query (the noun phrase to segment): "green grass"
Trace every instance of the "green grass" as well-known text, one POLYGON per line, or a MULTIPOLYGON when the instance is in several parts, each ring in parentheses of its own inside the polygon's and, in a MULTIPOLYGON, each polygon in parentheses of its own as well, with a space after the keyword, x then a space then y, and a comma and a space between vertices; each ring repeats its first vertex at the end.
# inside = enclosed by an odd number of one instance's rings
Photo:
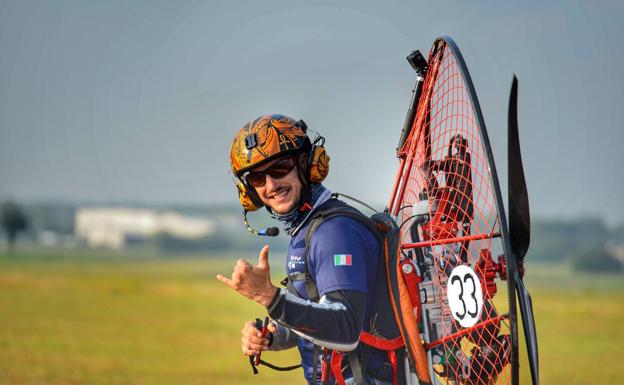
MULTIPOLYGON (((9 258, 0 254, 0 384, 302 384, 301 370, 282 374, 263 367, 259 376, 253 376, 247 360, 240 353, 240 329, 244 321, 265 314, 263 309, 239 296, 214 278, 217 273, 229 273, 237 257, 205 258, 152 258, 142 254, 120 255, 106 252, 85 254, 81 251, 57 253, 42 250, 9 258)), ((527 284, 533 295, 540 345, 541 379, 543 384, 624 384, 624 368, 619 362, 624 354, 624 276, 574 275, 565 266, 545 265, 529 265, 527 284)), ((265 359, 280 364, 291 364, 299 361, 295 350, 287 352, 267 353, 265 359)), ((524 363, 522 383, 529 384, 524 363)), ((282 277, 280 272, 275 274, 274 281, 282 277)), ((274 255, 274 268, 280 258, 274 255)))
MULTIPOLYGON (((624 384, 624 367, 621 362, 624 351, 624 275, 620 274, 607 275, 573 274, 567 265, 537 265, 529 266, 526 283, 532 295, 538 333, 541 383, 550 385, 579 384, 624 384)), ((525 375, 523 383, 528 383, 528 369, 525 361, 522 373, 525 375)))
MULTIPOLYGON (((279 384, 300 382, 301 370, 284 374, 261 368, 261 375, 254 377, 248 362, 240 352, 240 329, 244 320, 267 313, 260 306, 246 301, 214 278, 216 274, 230 272, 235 259, 223 260, 191 259, 134 259, 119 257, 105 258, 101 256, 78 259, 71 256, 29 256, 8 260, 5 256, 0 262, 0 384, 241 384, 248 383, 279 384)), ((298 361, 296 351, 282 353, 266 353, 266 359, 284 364, 298 361)))

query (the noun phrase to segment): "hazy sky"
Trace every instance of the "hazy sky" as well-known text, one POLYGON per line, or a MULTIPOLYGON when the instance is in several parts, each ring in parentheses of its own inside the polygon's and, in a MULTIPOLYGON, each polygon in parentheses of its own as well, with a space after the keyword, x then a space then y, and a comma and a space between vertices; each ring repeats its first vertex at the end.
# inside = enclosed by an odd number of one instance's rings
POLYGON ((622 164, 624 136, 620 115, 624 109, 624 51, 622 42, 624 9, 622 2, 524 1, 514 5, 491 1, 450 2, 444 1, 251 1, 247 2, 135 1, 0 1, 0 199, 37 200, 124 201, 155 203, 236 203, 235 189, 227 173, 229 145, 235 131, 247 121, 261 114, 276 112, 300 118, 325 135, 333 166, 326 184, 333 190, 357 195, 372 202, 386 202, 397 167, 394 151, 415 77, 404 57, 415 48, 427 53, 436 35, 451 35, 461 48, 476 87, 502 180, 506 182, 506 106, 513 72, 520 80, 519 123, 532 210, 535 216, 605 215, 611 220, 624 220, 622 164))

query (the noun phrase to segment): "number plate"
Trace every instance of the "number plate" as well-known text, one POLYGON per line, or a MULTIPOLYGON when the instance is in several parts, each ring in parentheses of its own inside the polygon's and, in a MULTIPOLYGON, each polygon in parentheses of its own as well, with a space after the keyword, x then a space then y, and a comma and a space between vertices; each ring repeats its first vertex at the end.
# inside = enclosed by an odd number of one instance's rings
POLYGON ((461 326, 466 327, 474 326, 480 319, 483 305, 483 294, 481 284, 477 275, 470 266, 465 265, 461 265, 454 268, 447 282, 447 295, 448 301, 453 318, 458 321, 461 326))

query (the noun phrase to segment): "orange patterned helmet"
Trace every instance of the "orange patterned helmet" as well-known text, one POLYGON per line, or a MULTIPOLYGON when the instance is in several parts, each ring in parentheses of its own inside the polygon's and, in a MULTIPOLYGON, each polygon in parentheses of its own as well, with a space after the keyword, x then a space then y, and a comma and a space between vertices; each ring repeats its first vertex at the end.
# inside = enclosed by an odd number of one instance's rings
POLYGON ((311 143, 306 133, 307 127, 302 120, 297 121, 284 115, 275 114, 271 115, 265 115, 249 122, 239 130, 233 141, 230 152, 231 168, 237 178, 250 169, 278 157, 309 150, 311 143))
MULTIPOLYGON (((329 171, 329 157, 324 148, 324 138, 318 134, 313 144, 307 135, 307 126, 303 120, 297 121, 284 115, 275 114, 262 116, 248 123, 237 132, 231 147, 230 158, 232 171, 236 177, 235 181, 239 196, 239 200, 245 212, 257 210, 265 206, 253 187, 247 185, 243 174, 255 167, 279 157, 303 153, 307 154, 307 161, 305 167, 298 168, 299 178, 306 187, 311 183, 322 183, 329 171)), ((305 201, 309 195, 309 187, 305 189, 306 193, 300 198, 305 201)))

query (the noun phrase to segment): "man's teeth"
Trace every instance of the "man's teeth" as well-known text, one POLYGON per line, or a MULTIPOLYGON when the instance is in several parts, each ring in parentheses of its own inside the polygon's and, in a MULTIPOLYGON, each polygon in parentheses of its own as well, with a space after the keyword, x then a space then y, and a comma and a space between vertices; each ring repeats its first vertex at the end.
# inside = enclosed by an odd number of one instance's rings
POLYGON ((279 191, 273 195, 273 198, 278 198, 282 197, 286 195, 288 191, 288 189, 284 189, 280 191, 279 191))

